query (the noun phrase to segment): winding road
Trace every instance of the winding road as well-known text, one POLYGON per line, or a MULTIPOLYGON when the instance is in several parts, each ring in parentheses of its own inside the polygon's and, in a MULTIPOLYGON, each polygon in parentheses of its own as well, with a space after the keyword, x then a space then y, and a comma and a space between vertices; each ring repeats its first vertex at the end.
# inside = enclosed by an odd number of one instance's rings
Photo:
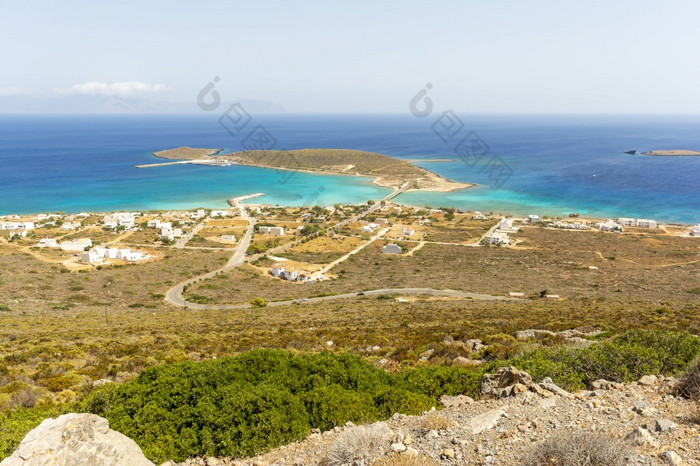
MULTIPOLYGON (((234 198, 229 202, 239 210, 241 216, 248 221, 248 227, 235 252, 228 262, 224 267, 190 279, 176 285, 167 292, 165 297, 165 301, 177 306, 200 310, 244 309, 254 307, 249 303, 230 305, 198 304, 186 301, 182 295, 184 288, 192 283, 215 276, 218 273, 227 271, 237 267, 244 263, 246 259, 246 252, 250 244, 257 220, 248 213, 241 201, 256 195, 234 198)), ((280 301, 268 302, 266 306, 279 306, 297 303, 310 303, 367 296, 407 294, 463 298, 488 301, 514 301, 518 299, 492 295, 466 292, 454 290, 441 290, 429 288, 388 288, 317 297, 280 301)), ((382 202, 377 202, 364 212, 335 225, 334 228, 340 227, 352 222, 356 221, 379 208, 382 202)), ((361 249, 387 232, 388 229, 383 230, 368 243, 366 243, 337 261, 324 267, 325 271, 361 249)), ((407 189, 411 183, 407 181, 402 186, 381 200, 388 201, 407 189)), ((252 260, 259 256, 266 255, 278 250, 283 250, 295 243, 291 243, 248 258, 252 260)))

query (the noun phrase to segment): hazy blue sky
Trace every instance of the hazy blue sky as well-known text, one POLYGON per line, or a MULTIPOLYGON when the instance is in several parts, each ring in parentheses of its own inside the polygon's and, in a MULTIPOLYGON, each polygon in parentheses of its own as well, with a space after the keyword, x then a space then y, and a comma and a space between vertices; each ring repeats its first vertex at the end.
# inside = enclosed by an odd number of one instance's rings
POLYGON ((700 17, 700 0, 631 1, 624 0, 586 1, 550 0, 416 1, 211 1, 207 2, 161 1, 3 1, 0 22, 0 95, 60 95, 83 94, 125 95, 174 101, 194 101, 199 90, 215 76, 222 78, 217 87, 223 99, 260 99, 276 102, 292 112, 406 112, 409 99, 428 82, 433 83, 432 97, 438 109, 452 108, 460 112, 644 112, 697 113, 700 109, 700 38, 696 35, 700 17))

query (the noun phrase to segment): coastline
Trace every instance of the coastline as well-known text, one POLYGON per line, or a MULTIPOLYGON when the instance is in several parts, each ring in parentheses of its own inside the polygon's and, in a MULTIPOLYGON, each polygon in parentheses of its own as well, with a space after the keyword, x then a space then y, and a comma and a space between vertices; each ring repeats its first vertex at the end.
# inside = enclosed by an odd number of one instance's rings
MULTIPOLYGON (((376 176, 369 173, 346 173, 355 166, 351 164, 342 169, 325 169, 296 168, 281 166, 275 166, 257 163, 247 160, 242 161, 239 153, 232 153, 220 154, 225 149, 215 149, 193 148, 184 146, 151 153, 155 157, 174 161, 169 164, 210 161, 224 161, 230 164, 313 174, 328 175, 360 176, 372 179, 372 183, 378 186, 393 189, 397 189, 408 181, 412 182, 407 192, 415 191, 436 192, 441 193, 452 192, 476 187, 476 184, 453 181, 427 169, 413 164, 411 160, 396 159, 399 163, 411 165, 423 172, 424 176, 412 177, 406 177, 399 175, 382 175, 376 176)), ((137 168, 153 167, 162 166, 167 164, 146 164, 138 165, 137 168)), ((452 159, 438 159, 444 162, 452 159)))
POLYGON ((672 157, 679 157, 700 156, 700 152, 691 150, 679 149, 675 150, 657 150, 642 152, 641 155, 649 156, 672 157))

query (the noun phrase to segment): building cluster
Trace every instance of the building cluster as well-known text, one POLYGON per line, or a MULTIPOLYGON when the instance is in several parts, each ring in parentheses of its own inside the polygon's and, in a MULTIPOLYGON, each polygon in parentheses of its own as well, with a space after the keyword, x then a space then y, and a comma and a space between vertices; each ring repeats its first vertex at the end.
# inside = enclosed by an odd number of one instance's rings
POLYGON ((496 226, 494 230, 487 235, 484 239, 487 244, 492 245, 508 245, 511 241, 509 234, 517 233, 519 231, 519 227, 514 226, 512 218, 502 218, 496 226))
POLYGON ((117 228, 121 227, 127 230, 135 228, 135 218, 142 214, 138 212, 119 212, 106 215, 103 219, 104 228, 110 230, 119 229, 117 228))
POLYGON ((475 220, 490 220, 492 216, 484 214, 478 211, 475 211, 472 218, 475 220))
POLYGON ((594 224, 594 227, 599 230, 604 231, 619 232, 623 232, 624 230, 622 225, 612 220, 608 220, 605 222, 598 222, 594 224))
POLYGON ((124 260, 128 262, 137 262, 149 257, 141 251, 136 251, 129 249, 107 248, 95 247, 89 250, 81 252, 79 256, 79 261, 84 264, 98 264, 102 263, 104 259, 113 259, 124 260))
POLYGON ((618 218, 616 222, 623 226, 636 227, 654 229, 656 229, 658 225, 655 220, 645 219, 623 218, 618 218))
POLYGON ((160 236, 168 241, 172 241, 183 236, 183 232, 181 228, 174 228, 172 222, 163 222, 159 219, 149 220, 146 224, 148 228, 154 228, 160 231, 160 236))
POLYGON ((690 236, 699 237, 700 237, 700 224, 698 224, 691 227, 689 232, 690 236))
POLYGON ((576 230, 590 230, 590 226, 587 225, 580 222, 569 223, 558 221, 548 224, 548 227, 565 229, 576 230))

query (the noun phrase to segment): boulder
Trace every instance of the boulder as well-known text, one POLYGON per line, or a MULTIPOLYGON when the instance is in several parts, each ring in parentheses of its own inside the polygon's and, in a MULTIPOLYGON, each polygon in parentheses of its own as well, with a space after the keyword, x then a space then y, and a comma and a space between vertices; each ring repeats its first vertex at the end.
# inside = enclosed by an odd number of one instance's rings
POLYGON ((647 446, 656 447, 658 444, 658 442, 648 430, 641 427, 638 427, 628 434, 624 439, 636 446, 644 447, 647 446))
POLYGON ((505 408, 496 408, 485 412, 471 419, 468 423, 468 429, 470 433, 475 435, 487 430, 494 428, 497 424, 499 420, 505 413, 505 408))
POLYGON ((475 402, 471 397, 463 395, 452 396, 444 395, 440 399, 441 404, 446 408, 456 407, 464 405, 469 405, 475 402))
POLYGON ((138 445, 132 440, 120 433, 110 429, 108 420, 93 414, 71 414, 60 415, 57 419, 48 418, 27 434, 13 454, 1 462, 2 466, 36 466, 49 464, 62 465, 89 465, 93 466, 108 465, 153 466, 153 463, 146 459, 138 445))
POLYGON ((488 397, 495 397, 497 398, 514 394, 521 393, 521 387, 529 388, 532 384, 532 378, 528 373, 519 370, 512 366, 499 368, 495 374, 485 374, 480 381, 480 391, 483 396, 488 397), (517 385, 519 387, 515 390, 512 389, 517 385))
POLYGON ((544 389, 555 394, 569 399, 573 398, 573 395, 555 384, 549 376, 540 382, 539 386, 544 389))

